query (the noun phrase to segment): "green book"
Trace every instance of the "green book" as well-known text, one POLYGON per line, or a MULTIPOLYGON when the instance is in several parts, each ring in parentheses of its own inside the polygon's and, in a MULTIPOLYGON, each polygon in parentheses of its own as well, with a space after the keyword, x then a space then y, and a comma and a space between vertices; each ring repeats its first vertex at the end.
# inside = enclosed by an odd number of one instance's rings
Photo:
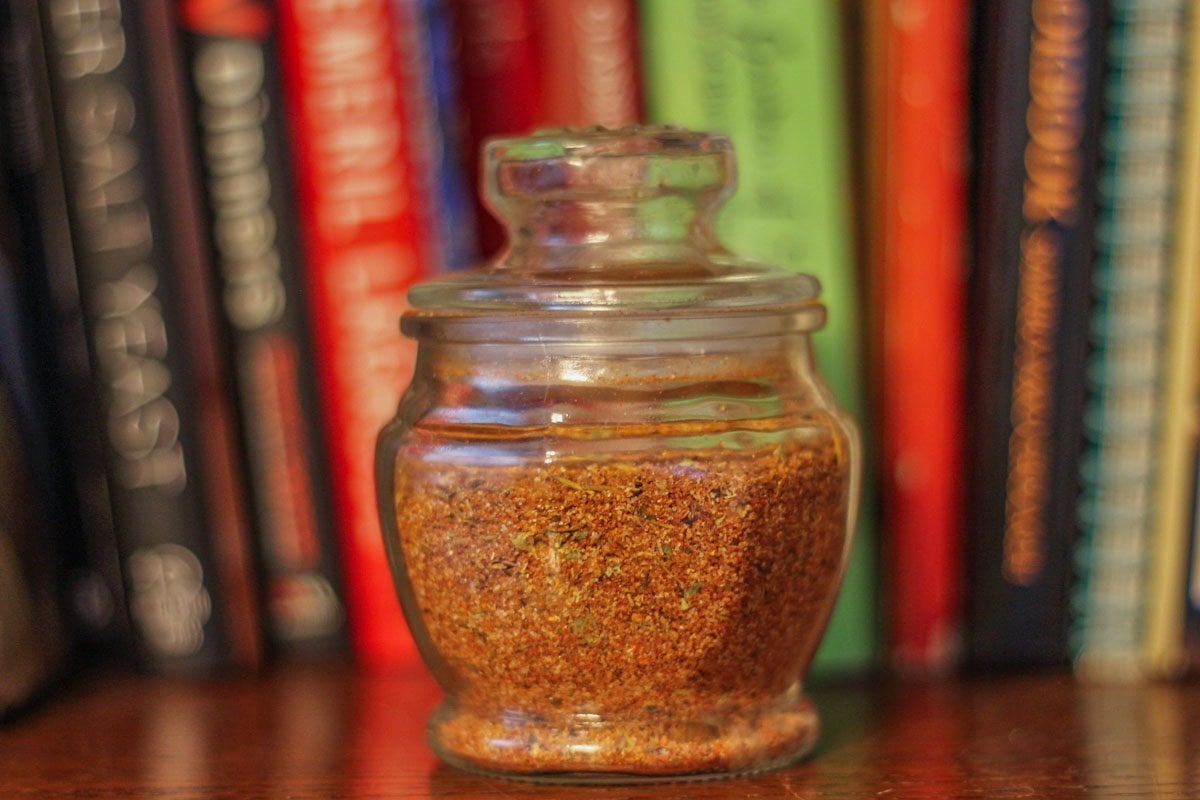
MULTIPOLYGON (((818 363, 841 404, 861 422, 865 421, 860 305, 852 247, 849 157, 838 4, 820 0, 644 0, 640 3, 644 90, 649 121, 727 133, 736 147, 739 187, 717 223, 722 242, 738 253, 819 277, 830 321, 814 338, 818 363)), ((831 624, 813 667, 818 675, 862 670, 874 665, 879 644, 875 532, 870 516, 872 490, 865 493, 851 561, 831 624)))

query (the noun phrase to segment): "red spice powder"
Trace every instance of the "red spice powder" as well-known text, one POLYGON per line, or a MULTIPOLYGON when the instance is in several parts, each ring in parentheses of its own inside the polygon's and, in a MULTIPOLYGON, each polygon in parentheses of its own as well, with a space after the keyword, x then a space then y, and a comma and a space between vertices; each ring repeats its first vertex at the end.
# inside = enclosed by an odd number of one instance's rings
POLYGON ((395 506, 403 560, 419 619, 417 631, 452 698, 430 725, 434 747, 452 762, 487 770, 527 773, 599 771, 644 775, 753 770, 808 750, 816 734, 816 715, 799 691, 799 681, 818 642, 834 595, 845 552, 849 470, 845 441, 829 432, 747 451, 719 447, 504 466, 473 466, 434 460, 397 459, 395 506))

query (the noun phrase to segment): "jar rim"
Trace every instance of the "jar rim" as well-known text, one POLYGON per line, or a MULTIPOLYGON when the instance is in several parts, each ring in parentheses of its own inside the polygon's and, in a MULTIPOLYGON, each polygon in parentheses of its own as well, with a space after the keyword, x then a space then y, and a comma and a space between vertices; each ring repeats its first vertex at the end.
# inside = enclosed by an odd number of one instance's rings
POLYGON ((466 270, 416 285, 409 292, 409 303, 416 312, 435 315, 440 311, 493 313, 527 311, 609 313, 648 311, 672 313, 683 311, 760 310, 768 314, 789 307, 807 305, 818 299, 821 289, 819 279, 806 273, 790 273, 765 264, 743 261, 722 263, 714 258, 710 264, 635 262, 594 265, 582 263, 574 268, 535 273, 489 268, 466 270))
POLYGON ((722 133, 693 130, 679 126, 656 124, 636 124, 613 128, 598 126, 586 128, 555 128, 539 130, 527 136, 489 138, 484 145, 485 160, 493 164, 504 162, 542 162, 548 159, 569 158, 575 161, 589 157, 652 156, 686 156, 708 153, 725 155, 733 153, 733 145, 728 136, 722 133))
POLYGON ((652 310, 615 314, 580 313, 574 314, 514 311, 486 313, 446 310, 436 313, 409 311, 401 316, 401 331, 411 338, 449 343, 533 345, 543 347, 554 344, 565 344, 575 348, 602 347, 621 343, 649 345, 658 352, 667 345, 684 350, 724 347, 739 349, 764 346, 751 344, 793 335, 805 335, 824 326, 826 308, 820 302, 813 301, 792 306, 767 309, 728 309, 716 314, 712 310, 678 309, 674 311, 652 310))

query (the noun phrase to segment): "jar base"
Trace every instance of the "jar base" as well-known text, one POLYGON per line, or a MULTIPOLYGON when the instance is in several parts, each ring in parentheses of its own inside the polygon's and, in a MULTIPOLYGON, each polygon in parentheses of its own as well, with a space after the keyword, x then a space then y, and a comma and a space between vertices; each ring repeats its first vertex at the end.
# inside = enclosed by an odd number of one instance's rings
POLYGON ((819 722, 816 708, 803 695, 784 706, 751 714, 724 714, 720 719, 648 719, 612 721, 592 714, 566 715, 556 723, 518 713, 478 714, 444 702, 430 719, 429 743, 437 755, 452 766, 489 776, 547 783, 655 783, 730 778, 781 768, 807 756, 818 738, 819 722))

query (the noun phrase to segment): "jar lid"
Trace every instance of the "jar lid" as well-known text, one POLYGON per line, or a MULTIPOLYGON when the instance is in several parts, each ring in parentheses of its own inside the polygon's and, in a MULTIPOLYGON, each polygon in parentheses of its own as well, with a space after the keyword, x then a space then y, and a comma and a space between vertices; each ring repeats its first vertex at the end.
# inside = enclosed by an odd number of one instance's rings
POLYGON ((486 203, 508 228, 509 246, 487 264, 415 286, 408 295, 412 310, 405 315, 405 332, 418 335, 422 320, 533 315, 542 318, 602 317, 611 321, 621 317, 703 318, 718 315, 789 315, 792 330, 812 330, 824 323, 824 308, 818 301, 820 287, 817 278, 730 254, 712 232, 716 213, 735 185, 733 148, 727 136, 662 126, 545 131, 529 137, 491 140, 485 147, 484 190, 486 203))

